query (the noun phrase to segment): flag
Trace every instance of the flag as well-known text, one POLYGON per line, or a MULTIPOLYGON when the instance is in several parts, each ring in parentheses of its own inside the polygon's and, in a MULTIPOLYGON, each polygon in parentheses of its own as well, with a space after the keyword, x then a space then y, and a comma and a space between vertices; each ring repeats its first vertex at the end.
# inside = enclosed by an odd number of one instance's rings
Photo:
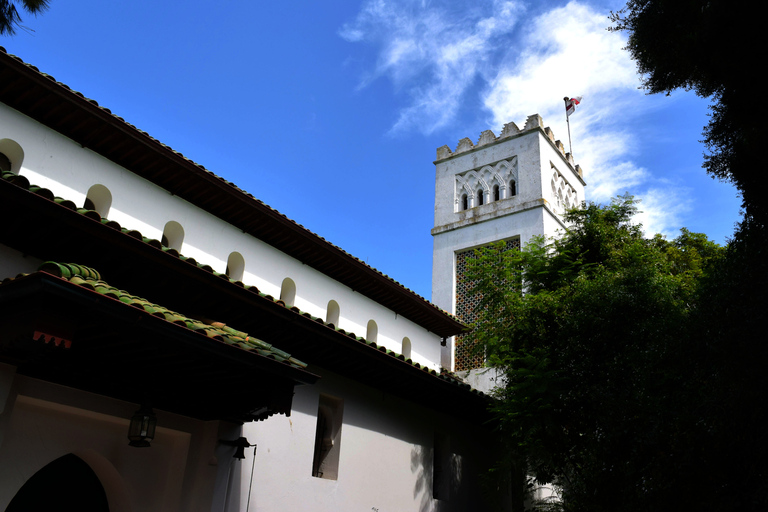
POLYGON ((580 105, 582 98, 583 97, 579 96, 578 97, 572 98, 565 97, 566 116, 568 117, 575 112, 576 108, 580 105))

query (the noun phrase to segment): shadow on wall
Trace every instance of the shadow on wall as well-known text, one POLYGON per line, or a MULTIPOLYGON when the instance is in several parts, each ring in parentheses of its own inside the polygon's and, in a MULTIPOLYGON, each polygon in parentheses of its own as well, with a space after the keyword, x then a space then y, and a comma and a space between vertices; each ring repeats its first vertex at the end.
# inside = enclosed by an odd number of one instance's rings
POLYGON ((416 446, 411 451, 411 470, 417 477, 413 495, 415 500, 420 500, 419 507, 419 512, 446 512, 453 509, 460 509, 460 504, 455 502, 457 497, 463 494, 462 489, 462 456, 449 452, 447 443, 443 440, 435 443, 435 447, 416 446))
POLYGON ((439 502, 433 499, 433 449, 421 446, 417 446, 412 449, 411 456, 411 469, 412 473, 416 474, 417 479, 414 488, 414 499, 418 500, 420 496, 419 512, 429 512, 433 510, 439 510, 439 502))

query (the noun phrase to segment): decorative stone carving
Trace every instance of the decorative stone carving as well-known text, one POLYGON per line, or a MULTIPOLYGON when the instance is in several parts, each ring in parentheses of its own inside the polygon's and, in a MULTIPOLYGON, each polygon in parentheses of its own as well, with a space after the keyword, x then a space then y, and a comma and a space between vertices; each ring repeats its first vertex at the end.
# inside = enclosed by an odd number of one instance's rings
MULTIPOLYGON (((486 204, 492 202, 494 197, 492 193, 494 184, 499 186, 500 191, 506 191, 508 183, 513 180, 518 184, 517 156, 510 159, 501 161, 492 166, 487 165, 478 170, 471 170, 461 174, 457 174, 455 178, 455 197, 456 211, 462 211, 462 205, 460 199, 462 193, 466 193, 468 197, 475 197, 477 191, 482 189, 487 198, 486 204)), ((500 200, 507 199, 506 194, 500 196, 500 200)), ((470 208, 478 205, 473 203, 470 208)))

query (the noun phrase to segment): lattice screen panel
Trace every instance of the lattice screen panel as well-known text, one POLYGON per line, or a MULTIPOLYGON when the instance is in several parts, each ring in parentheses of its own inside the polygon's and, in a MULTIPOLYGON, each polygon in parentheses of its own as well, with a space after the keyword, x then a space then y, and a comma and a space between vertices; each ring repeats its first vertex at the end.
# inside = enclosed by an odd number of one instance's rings
MULTIPOLYGON (((473 249, 456 253, 456 315, 463 323, 468 324, 476 321, 475 306, 480 300, 480 296, 470 293, 475 285, 475 281, 467 281, 465 277, 467 269, 467 261, 475 257, 473 249)), ((484 355, 480 352, 474 352, 473 348, 476 341, 472 333, 455 336, 455 370, 459 371, 480 368, 484 366, 484 355)), ((505 250, 521 248, 519 239, 510 239, 505 242, 505 250)))

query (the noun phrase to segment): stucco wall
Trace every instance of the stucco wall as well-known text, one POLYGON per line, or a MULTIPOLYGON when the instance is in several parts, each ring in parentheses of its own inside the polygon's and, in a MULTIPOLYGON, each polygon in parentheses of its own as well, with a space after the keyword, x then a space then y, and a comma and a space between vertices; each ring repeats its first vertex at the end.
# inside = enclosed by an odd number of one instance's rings
POLYGON ((241 503, 251 494, 251 508, 259 511, 310 510, 314 512, 409 512, 468 510, 487 511, 479 481, 492 462, 495 451, 489 433, 469 423, 446 416, 347 380, 319 369, 323 377, 316 386, 297 388, 291 417, 275 416, 266 421, 246 425, 244 431, 250 441, 259 444, 254 467, 252 449, 241 466, 242 480, 249 481, 252 468, 254 476, 252 489, 242 488, 241 503), (331 480, 311 476, 319 398, 321 393, 343 400, 343 418, 337 479, 331 480), (447 500, 433 500, 433 447, 436 433, 449 437, 452 461, 458 470, 447 500))

